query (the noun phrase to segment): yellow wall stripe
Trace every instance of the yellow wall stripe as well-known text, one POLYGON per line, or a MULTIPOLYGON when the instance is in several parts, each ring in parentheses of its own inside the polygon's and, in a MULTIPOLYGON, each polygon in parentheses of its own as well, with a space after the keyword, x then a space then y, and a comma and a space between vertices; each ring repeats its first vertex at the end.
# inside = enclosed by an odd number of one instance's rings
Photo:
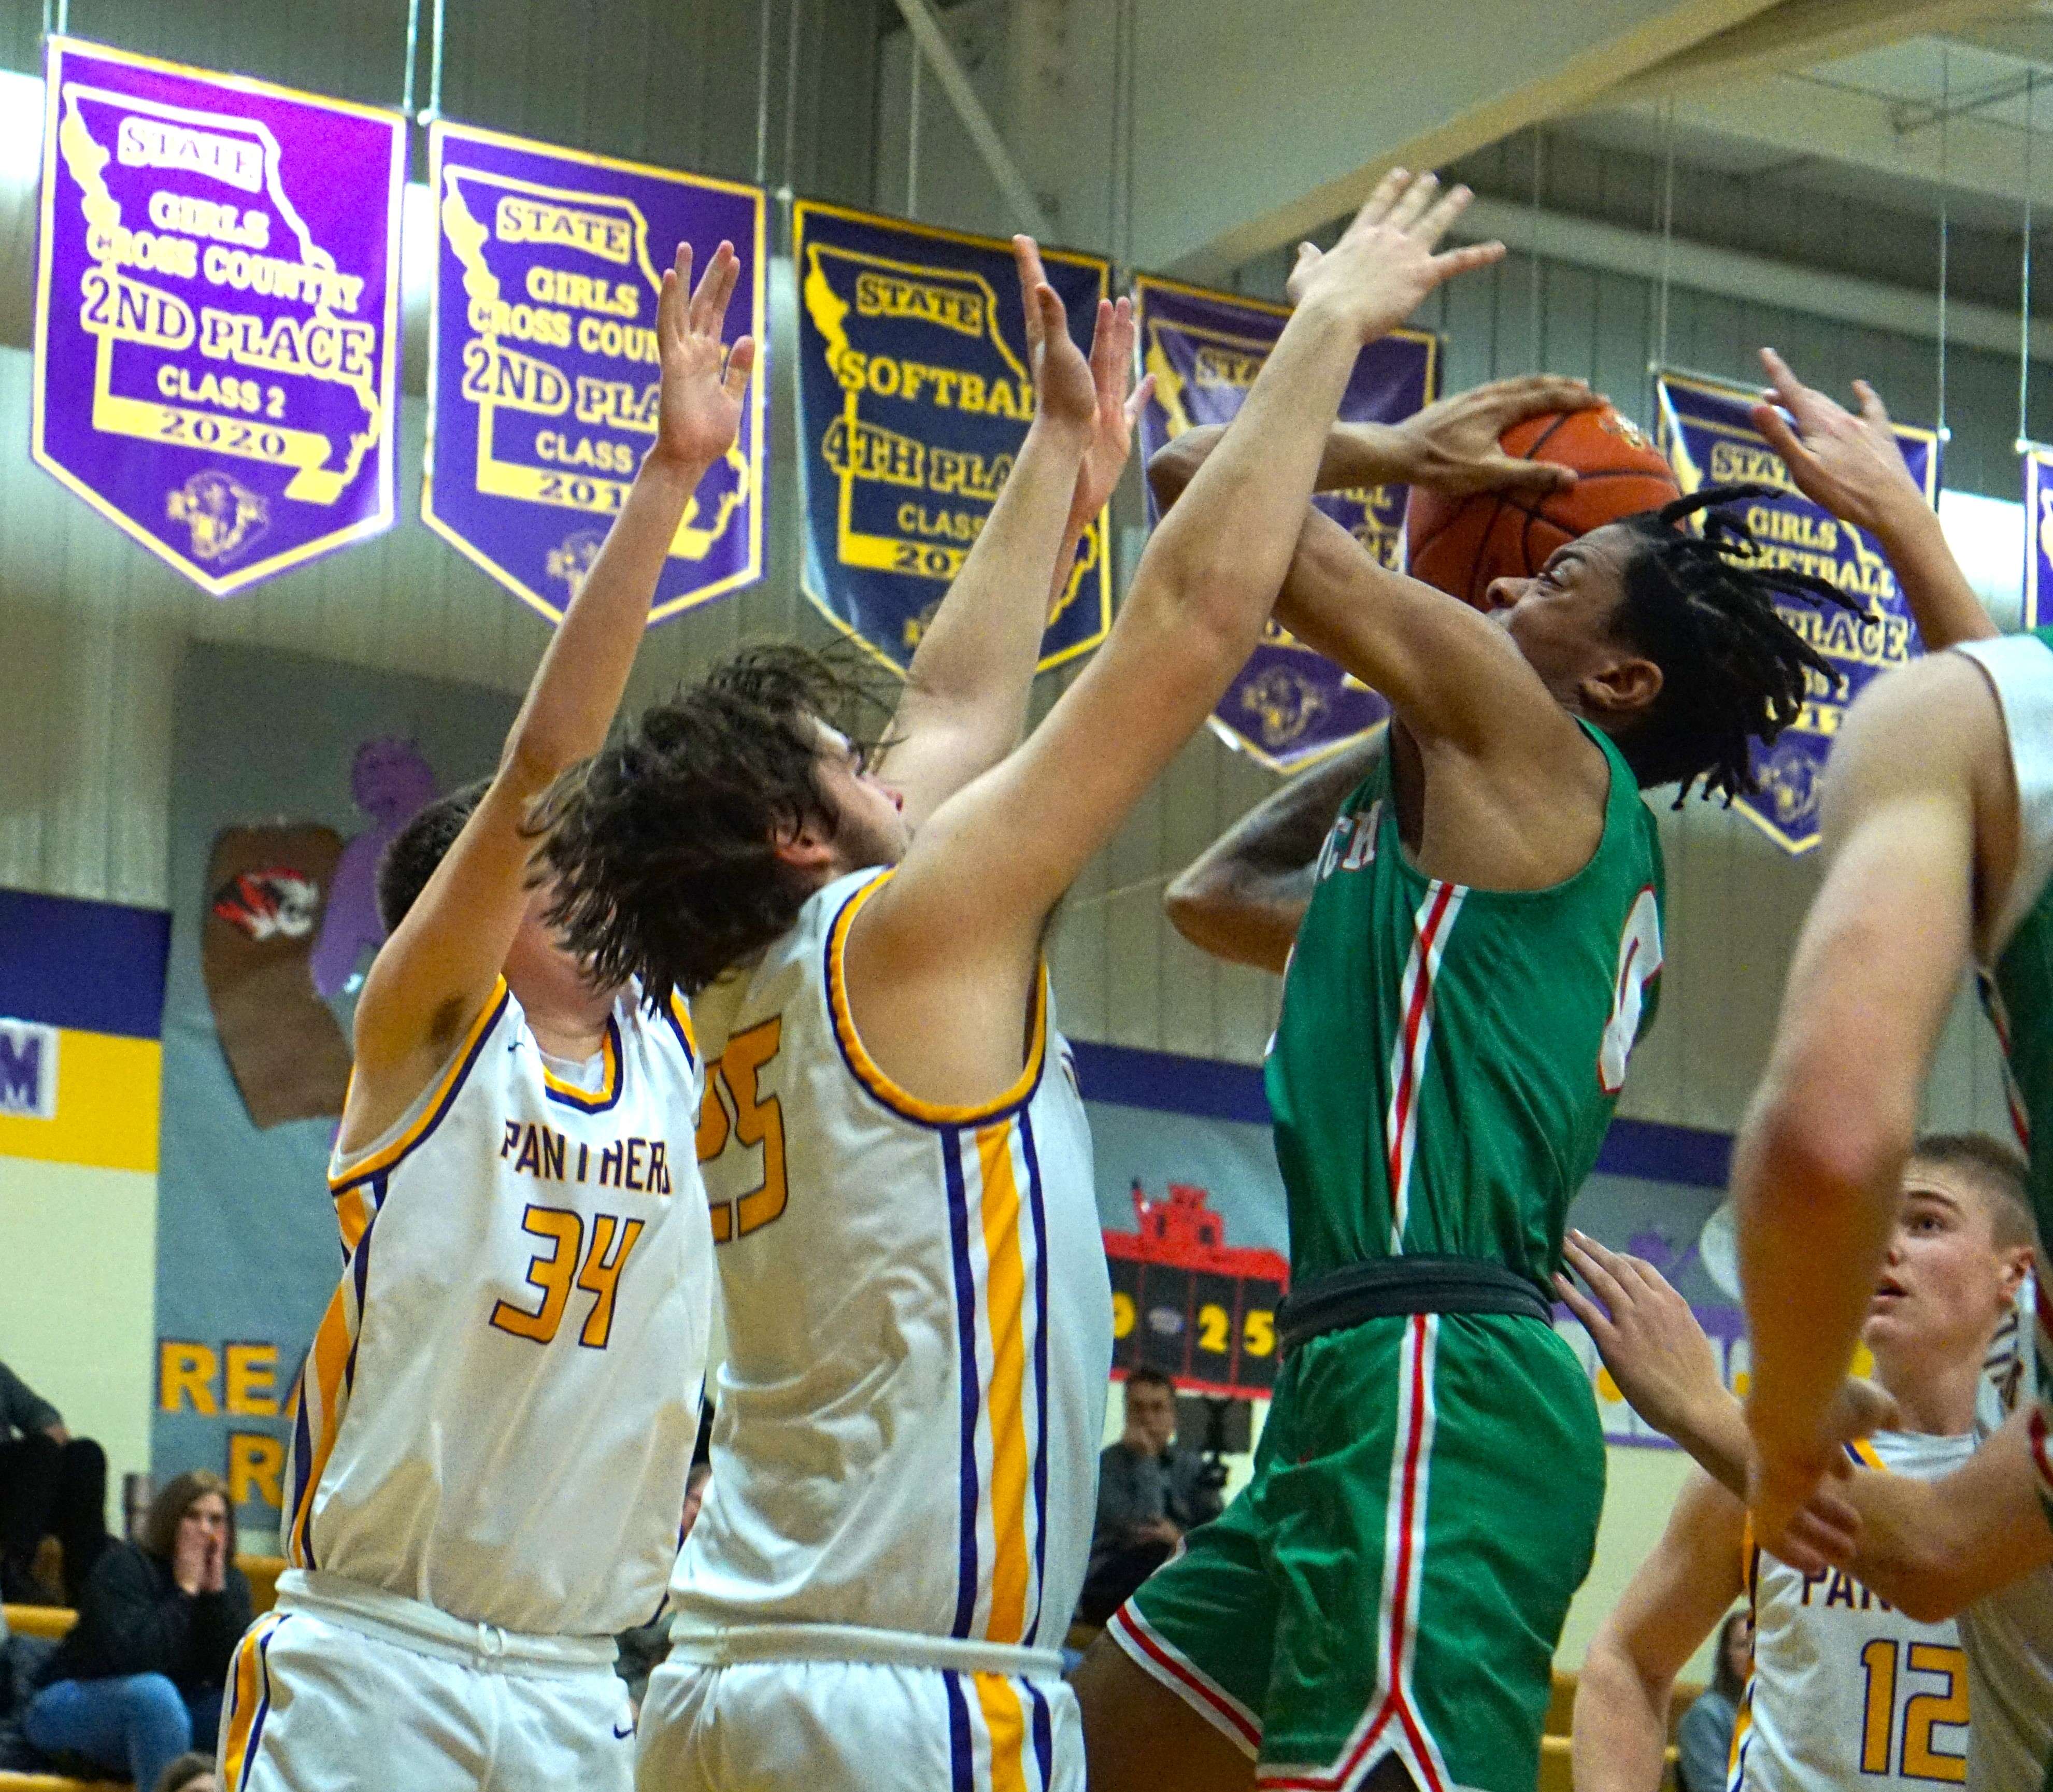
POLYGON ((995 1672, 978 1672, 973 1676, 979 1706, 990 1740, 990 1792, 1026 1792, 1024 1760, 1025 1725, 1019 1693, 1007 1676, 995 1672))
POLYGON ((56 1114, 51 1119, 0 1114, 0 1156, 154 1173, 158 1169, 161 1047, 158 1040, 63 1028, 59 1032, 56 1114))
POLYGON ((986 1308, 991 1334, 993 1365, 987 1404, 992 1443, 991 1494, 994 1550, 987 1638, 1008 1645, 1023 1641, 1028 1580, 1026 1505, 1029 1460, 1023 1407, 1025 1275, 1019 1238, 1020 1197, 1012 1158, 1013 1125, 1010 1122, 979 1129, 975 1135, 982 1170, 980 1207, 987 1263, 986 1308))

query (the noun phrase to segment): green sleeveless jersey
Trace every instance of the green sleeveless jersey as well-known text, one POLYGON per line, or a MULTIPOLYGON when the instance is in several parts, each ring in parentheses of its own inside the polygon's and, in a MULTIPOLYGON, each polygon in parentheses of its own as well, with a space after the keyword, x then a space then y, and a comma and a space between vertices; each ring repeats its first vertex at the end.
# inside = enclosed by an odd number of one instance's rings
POLYGON ((1611 769, 1604 832, 1590 862, 1564 882, 1537 891, 1491 891, 1423 875, 1402 848, 1387 756, 1350 796, 1325 843, 1286 978, 1283 1010, 1266 1071, 1278 1159, 1287 1193, 1293 1283, 1366 1260, 1421 1252, 1486 1260, 1545 1285, 1557 1266, 1567 1207, 1595 1162, 1639 1035, 1652 1019, 1662 949, 1662 859, 1655 823, 1622 756, 1592 728, 1611 769))
MULTIPOLYGON (((2053 1252, 2053 884, 2049 884, 2026 914, 2000 955, 1992 972, 1983 969, 1978 977, 1983 1001, 2003 1046, 2013 1124, 2029 1156, 2031 1189, 2042 1237, 2053 1252)), ((2050 650, 2053 650, 2053 627, 2029 631, 2050 650)), ((2020 862, 2029 860, 2030 842, 2021 841, 2020 862)))

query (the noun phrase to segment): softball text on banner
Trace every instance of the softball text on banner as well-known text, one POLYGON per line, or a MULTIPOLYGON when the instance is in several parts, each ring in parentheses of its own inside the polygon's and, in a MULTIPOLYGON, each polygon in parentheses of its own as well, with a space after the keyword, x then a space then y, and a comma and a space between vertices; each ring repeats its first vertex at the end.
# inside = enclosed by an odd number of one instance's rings
MULTIPOLYGON (((1922 646, 1892 570, 1879 547, 1855 526, 1839 520, 1797 492, 1784 465, 1749 422, 1758 391, 1665 374, 1657 379, 1662 443, 1686 494, 1708 485, 1751 483, 1774 488, 1774 496, 1745 500, 1741 512, 1769 564, 1829 581, 1855 607, 1848 611, 1793 597, 1778 602, 1779 613, 1832 664, 1843 682, 1830 686, 1813 674, 1800 717, 1771 749, 1753 748, 1753 768, 1761 788, 1737 801, 1740 810, 1789 852, 1805 852, 1819 840, 1819 786, 1831 741, 1849 705, 1875 675, 1921 654, 1922 646)), ((1910 470, 1929 503, 1937 500, 1940 444, 1934 431, 1898 424, 1894 430, 1910 470)))
MULTIPOLYGON (((798 383, 806 594, 833 623, 902 674, 924 630, 988 517, 1023 441, 1034 407, 1021 301, 1010 244, 804 201, 795 206, 794 257, 800 293, 798 383)), ((1111 617, 1107 522, 1101 514, 1082 540, 1068 584, 1054 596, 1039 662, 1045 669, 1086 651, 1103 639, 1111 617)), ((1109 291, 1109 264, 1100 258, 1043 249, 1046 277, 1066 307, 1071 334, 1087 351, 1098 301, 1109 291)))
POLYGON ((2025 556, 2022 626, 2028 630, 2053 624, 2053 448, 2032 444, 2024 454, 2024 509, 2028 538, 2025 556))
POLYGON ((673 544, 650 616, 654 623, 751 584, 762 575, 767 442, 764 206, 760 189, 563 150, 457 125, 438 123, 430 135, 430 183, 438 220, 422 520, 483 569, 550 620, 559 620, 591 565, 657 430, 660 370, 655 316, 661 277, 681 241, 693 246, 696 281, 723 238, 732 243, 742 267, 724 336, 755 336, 760 355, 736 442, 696 493, 673 544))
MULTIPOLYGON (((1145 371, 1156 375, 1155 395, 1142 415, 1140 436, 1144 458, 1190 427, 1227 422, 1236 415, 1289 315, 1288 308, 1141 275, 1135 281, 1135 301, 1145 371)), ((1329 660, 1300 644, 1272 620, 1251 658, 1215 709, 1212 725, 1228 741, 1276 771, 1294 771, 1325 757, 1384 721, 1390 713, 1384 699, 1329 660)), ((1339 413, 1344 420, 1396 422, 1419 411, 1436 395, 1437 338, 1400 329, 1369 345, 1358 360, 1339 413)), ((1394 485, 1323 494, 1316 501, 1385 565, 1402 570, 1407 487, 1394 485)))
POLYGON ((394 426, 398 352, 398 226, 405 152, 404 121, 396 115, 53 37, 48 44, 34 338, 31 453, 37 463, 144 546, 218 597, 391 526, 395 513, 394 426))

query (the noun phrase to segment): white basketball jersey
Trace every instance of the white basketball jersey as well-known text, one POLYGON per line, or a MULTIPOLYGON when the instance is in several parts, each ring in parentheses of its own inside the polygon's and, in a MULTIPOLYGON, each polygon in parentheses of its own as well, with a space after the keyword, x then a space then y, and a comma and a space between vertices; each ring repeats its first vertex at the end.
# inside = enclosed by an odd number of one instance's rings
MULTIPOLYGON (((1753 1661, 1735 1724, 1728 1792, 1836 1792, 1848 1786, 1910 1792, 1965 1778, 1969 1696, 1968 1666, 1954 1623, 1922 1624, 1907 1617, 1839 1570, 1807 1575, 1753 1546, 1749 1528, 1747 1572, 1755 1619, 1753 1661)), ((1857 1448, 1867 1466, 1933 1480, 1965 1464, 1975 1448, 1973 1435, 1938 1436, 1882 1432, 1857 1448)))
POLYGON ((534 1635, 604 1635, 650 1621, 659 1606, 676 1547, 703 1382, 712 1299, 712 1239, 691 1134, 702 1077, 683 1004, 652 1017, 624 992, 608 1022, 600 1061, 580 1079, 551 1068, 503 979, 444 1071, 384 1138, 331 1165, 346 1263, 304 1369, 287 1477, 283 1549, 292 1567, 332 1573, 429 1604, 452 1616, 534 1635))
POLYGON ((677 1640, 760 1625, 838 1625, 1001 1645, 1056 1648, 1070 1621, 1088 1556, 1113 1340, 1111 1304, 1084 1107, 1041 980, 1026 1069, 1003 1098, 973 1110, 931 1105, 900 1091, 871 1061, 850 1020, 840 970, 849 923, 889 874, 866 870, 819 890, 762 957, 704 992, 693 1007, 709 1068, 697 1143, 712 1207, 727 1323, 709 1493, 672 1586, 677 1640))

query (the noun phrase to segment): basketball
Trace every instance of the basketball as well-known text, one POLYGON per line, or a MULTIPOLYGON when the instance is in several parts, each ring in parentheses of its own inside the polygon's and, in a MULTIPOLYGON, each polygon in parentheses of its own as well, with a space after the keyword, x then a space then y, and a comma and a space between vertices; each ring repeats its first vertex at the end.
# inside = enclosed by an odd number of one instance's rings
POLYGON ((1506 454, 1565 465, 1577 472, 1576 485, 1540 497, 1490 491, 1455 497, 1414 485, 1406 517, 1411 576, 1478 606, 1494 578, 1530 576, 1562 545, 1604 524, 1660 506, 1680 494, 1667 462, 1635 424, 1607 406, 1526 419, 1504 433, 1499 442, 1506 454))

